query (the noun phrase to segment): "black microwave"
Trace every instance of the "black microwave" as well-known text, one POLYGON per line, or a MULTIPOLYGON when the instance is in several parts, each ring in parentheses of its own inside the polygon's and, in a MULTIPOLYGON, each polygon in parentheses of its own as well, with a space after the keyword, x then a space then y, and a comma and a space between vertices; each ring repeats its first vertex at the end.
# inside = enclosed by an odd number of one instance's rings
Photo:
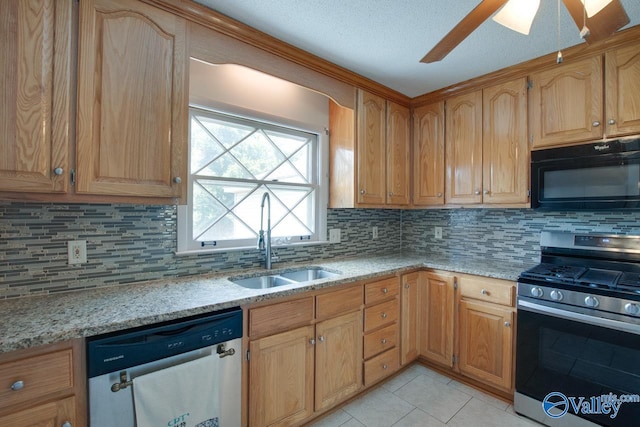
POLYGON ((572 146, 531 151, 531 207, 537 209, 560 210, 601 210, 624 209, 640 209, 640 137, 626 139, 610 140, 572 146))

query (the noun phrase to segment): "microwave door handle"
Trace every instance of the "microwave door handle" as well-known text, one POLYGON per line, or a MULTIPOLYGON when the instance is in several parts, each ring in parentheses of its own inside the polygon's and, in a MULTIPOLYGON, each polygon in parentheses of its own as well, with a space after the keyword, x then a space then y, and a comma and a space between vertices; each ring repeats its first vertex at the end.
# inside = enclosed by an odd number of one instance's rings
POLYGON ((563 319, 576 321, 602 327, 630 333, 637 335, 640 335, 640 325, 609 319, 587 315, 588 314, 579 313, 542 305, 519 299, 517 304, 519 309, 522 309, 540 314, 544 314, 563 319))

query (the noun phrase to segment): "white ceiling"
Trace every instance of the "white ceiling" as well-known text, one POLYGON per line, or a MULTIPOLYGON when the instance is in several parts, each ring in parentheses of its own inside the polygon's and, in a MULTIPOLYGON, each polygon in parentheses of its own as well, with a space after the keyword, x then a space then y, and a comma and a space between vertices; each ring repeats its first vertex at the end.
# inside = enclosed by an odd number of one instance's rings
MULTIPOLYGON (((255 28, 411 97, 420 95, 555 51, 558 47, 558 0, 543 0, 528 37, 508 29, 488 19, 441 62, 429 64, 419 63, 421 58, 468 13, 481 2, 475 0, 195 0, 202 4, 255 28)), ((560 46, 564 48, 581 43, 578 28, 562 3, 560 46)), ((620 0, 631 20, 629 27, 640 24, 640 0, 620 0)))

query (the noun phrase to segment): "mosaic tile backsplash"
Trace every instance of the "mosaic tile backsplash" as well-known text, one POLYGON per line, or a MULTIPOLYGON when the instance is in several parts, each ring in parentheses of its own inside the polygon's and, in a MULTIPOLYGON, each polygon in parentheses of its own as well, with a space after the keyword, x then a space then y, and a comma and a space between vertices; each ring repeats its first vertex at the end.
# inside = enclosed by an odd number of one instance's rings
MULTIPOLYGON (((165 278, 258 267, 262 259, 257 250, 234 251, 182 256, 175 256, 177 220, 176 206, 108 205, 72 204, 68 205, 9 202, 0 202, 0 299, 84 289, 165 278), (67 244, 68 240, 87 240, 88 263, 79 265, 67 265, 67 244)), ((597 231, 625 234, 640 234, 640 212, 570 212, 544 213, 527 209, 451 209, 410 211, 358 209, 331 209, 328 213, 328 229, 340 227, 342 241, 338 244, 320 244, 275 249, 282 262, 303 262, 361 255, 396 252, 402 249, 425 254, 462 255, 480 260, 488 258, 535 263, 539 257, 539 235, 541 230, 597 231), (435 226, 443 227, 443 239, 434 239, 435 226), (375 225, 379 230, 379 240, 371 241, 371 229, 375 225)))
MULTIPOLYGON (((258 250, 234 251, 182 256, 175 256, 177 220, 176 206, 108 205, 71 204, 67 205, 7 202, 0 202, 0 299, 84 289, 172 277, 195 275, 220 271, 259 267, 262 259, 258 250), (88 262, 80 265, 67 265, 67 244, 68 240, 86 240, 88 262)), ((401 212, 392 210, 328 210, 328 229, 341 228, 341 242, 274 249, 282 262, 300 262, 358 255, 400 251, 401 212), (379 238, 373 246, 371 239, 372 226, 379 226, 379 238)))

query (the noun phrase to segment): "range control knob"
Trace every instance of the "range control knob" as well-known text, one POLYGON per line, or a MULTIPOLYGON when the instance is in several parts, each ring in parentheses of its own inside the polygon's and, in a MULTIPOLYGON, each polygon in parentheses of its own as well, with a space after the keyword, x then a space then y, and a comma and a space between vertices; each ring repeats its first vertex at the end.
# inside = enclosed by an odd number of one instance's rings
POLYGON ((591 296, 587 296, 584 301, 587 306, 590 307, 594 308, 598 307, 599 303, 598 299, 595 297, 591 296))
POLYGON ((541 287, 534 287, 532 289, 531 287, 530 293, 532 296, 537 298, 542 297, 544 293, 541 287))
POLYGON ((639 316, 640 314, 640 306, 634 303, 629 303, 625 304, 624 309, 626 313, 635 316, 639 316))
POLYGON ((563 301, 561 300, 565 297, 564 296, 561 291, 555 289, 551 291, 550 296, 551 299, 557 301, 563 301))

